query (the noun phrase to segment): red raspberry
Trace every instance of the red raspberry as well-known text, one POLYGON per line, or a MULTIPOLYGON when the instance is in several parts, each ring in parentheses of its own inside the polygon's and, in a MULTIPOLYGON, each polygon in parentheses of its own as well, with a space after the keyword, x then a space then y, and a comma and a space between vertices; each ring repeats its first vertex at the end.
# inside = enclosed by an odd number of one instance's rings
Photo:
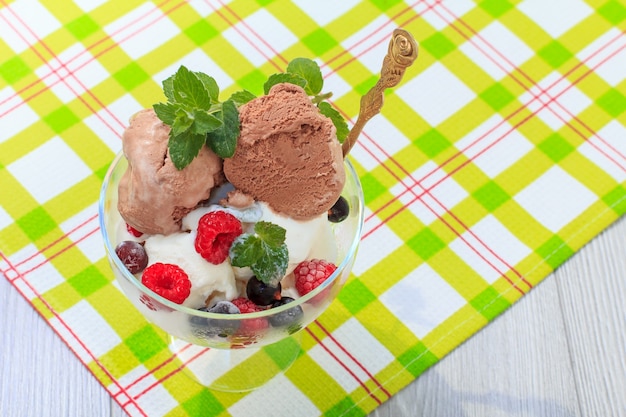
POLYGON ((129 233, 135 237, 141 237, 143 234, 144 233, 140 231, 131 226, 127 223, 126 224, 126 228, 129 233))
POLYGON ((182 304, 189 295, 191 287, 191 283, 186 272, 176 265, 172 264, 156 263, 149 266, 144 270, 141 281, 147 287, 159 295, 177 304, 182 304))
POLYGON ((260 306, 256 305, 255 303, 248 299, 243 297, 239 297, 232 300, 231 302, 237 306, 242 314, 258 312, 264 309, 260 306))
MULTIPOLYGON (((269 327, 267 319, 263 317, 255 318, 246 319, 242 318, 241 325, 238 331, 239 334, 248 336, 253 335, 269 327)), ((239 308, 239 309, 242 314, 258 312, 264 310, 264 308, 255 304, 255 303, 248 299, 243 297, 239 297, 231 301, 239 308)))
POLYGON ((323 282, 338 268, 333 264, 324 260, 316 259, 301 262, 294 270, 295 282, 296 288, 300 296, 307 294, 318 286, 323 282))
POLYGON ((240 221, 233 215, 224 211, 212 211, 202 216, 199 221, 195 243, 195 249, 204 259, 213 264, 219 264, 225 261, 229 254, 230 247, 235 239, 242 234, 242 226, 240 221))

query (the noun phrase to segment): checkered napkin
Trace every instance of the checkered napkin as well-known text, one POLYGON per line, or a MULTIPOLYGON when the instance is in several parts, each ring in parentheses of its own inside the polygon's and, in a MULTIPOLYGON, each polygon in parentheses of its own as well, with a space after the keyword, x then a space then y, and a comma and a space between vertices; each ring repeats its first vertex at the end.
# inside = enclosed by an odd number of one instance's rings
POLYGON ((362 416, 372 411, 519 299, 626 210, 626 6, 616 0, 486 0, 477 4, 461 1, 202 0, 123 1, 83 0, 68 1, 0 0, 0 272, 37 310, 130 416, 362 416), (188 379, 168 348, 166 334, 147 323, 119 292, 106 261, 98 227, 96 202, 104 173, 121 146, 120 137, 130 114, 163 99, 160 83, 181 64, 213 75, 226 96, 244 87, 258 94, 263 81, 298 55, 318 60, 334 104, 353 124, 361 97, 375 82, 393 29, 400 26, 415 34, 421 54, 398 88, 387 92, 383 112, 369 122, 350 156, 363 183, 367 205, 364 236, 352 277, 328 311, 303 332, 303 352, 289 371, 250 394, 226 394, 205 389, 188 379))

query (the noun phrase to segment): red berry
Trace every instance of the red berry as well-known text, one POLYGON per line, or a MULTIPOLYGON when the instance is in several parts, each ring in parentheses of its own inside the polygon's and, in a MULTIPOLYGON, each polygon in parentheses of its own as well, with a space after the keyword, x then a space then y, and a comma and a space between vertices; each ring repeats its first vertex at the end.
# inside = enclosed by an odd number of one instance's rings
POLYGON ((318 286, 328 278, 336 269, 335 265, 324 260, 316 259, 301 262, 294 270, 296 288, 300 296, 307 294, 318 286))
POLYGON ((179 266, 172 264, 156 263, 149 266, 144 270, 141 281, 147 287, 161 296, 177 304, 182 304, 190 294, 191 284, 187 274, 179 266))
MULTIPOLYGON (((238 330, 238 334, 246 336, 254 335, 263 330, 268 328, 269 324, 266 318, 262 317, 245 319, 247 318, 242 317, 240 328, 238 330)), ((239 308, 241 314, 258 312, 264 310, 264 308, 256 304, 252 301, 243 297, 239 297, 231 301, 239 308)))
POLYGON ((265 310, 260 306, 259 306, 249 299, 243 297, 239 297, 232 300, 231 302, 237 306, 242 314, 248 313, 252 313, 265 310))
POLYGON ((126 224, 126 228, 129 233, 135 237, 141 237, 143 234, 144 233, 140 231, 131 226, 127 223, 126 224))
POLYGON ((195 242, 195 249, 204 259, 213 264, 219 264, 225 261, 229 254, 230 247, 235 239, 242 234, 242 226, 240 221, 233 215, 224 211, 212 211, 202 216, 199 220, 195 242))

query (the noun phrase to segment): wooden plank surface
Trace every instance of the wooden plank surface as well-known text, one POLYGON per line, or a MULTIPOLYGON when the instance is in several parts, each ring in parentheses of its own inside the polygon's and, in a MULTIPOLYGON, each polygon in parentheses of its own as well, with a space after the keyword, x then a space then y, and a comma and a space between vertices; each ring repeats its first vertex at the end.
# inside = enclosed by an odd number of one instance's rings
MULTIPOLYGON (((622 219, 599 236, 504 314, 458 348, 397 395, 373 412, 371 417, 424 417, 541 416, 562 417, 595 416, 626 416, 626 285, 626 219, 622 219)), ((0 279, 0 331, 4 336, 0 341, 0 416, 87 416, 124 417, 123 411, 47 325, 4 279, 0 279)))

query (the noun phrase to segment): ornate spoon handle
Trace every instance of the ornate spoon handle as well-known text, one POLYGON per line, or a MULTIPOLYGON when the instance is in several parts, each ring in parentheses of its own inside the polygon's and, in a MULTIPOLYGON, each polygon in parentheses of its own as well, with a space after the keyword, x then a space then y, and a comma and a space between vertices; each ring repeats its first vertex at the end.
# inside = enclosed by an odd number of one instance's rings
POLYGON ((383 105, 384 95, 384 90, 398 85, 402 78, 406 69, 416 60, 418 52, 418 47, 416 42, 410 33, 402 29, 395 29, 392 38, 389 43, 388 52, 383 61, 379 80, 361 99, 359 113, 355 124, 349 133, 342 146, 344 159, 349 152, 356 142, 356 141, 367 121, 380 112, 383 105))

